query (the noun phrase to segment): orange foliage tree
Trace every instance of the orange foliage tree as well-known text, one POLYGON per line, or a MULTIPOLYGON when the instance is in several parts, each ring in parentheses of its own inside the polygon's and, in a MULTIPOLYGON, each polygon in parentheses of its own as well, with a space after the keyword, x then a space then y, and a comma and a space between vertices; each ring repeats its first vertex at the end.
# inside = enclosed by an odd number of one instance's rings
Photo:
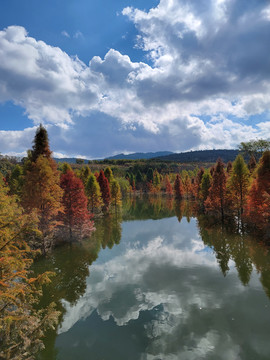
POLYGON ((205 207, 207 212, 214 212, 212 211, 218 212, 221 216, 222 220, 224 220, 224 216, 226 199, 226 175, 224 169, 224 163, 220 160, 222 159, 218 159, 218 160, 215 167, 213 171, 211 187, 209 189, 209 194, 205 202, 205 207))
POLYGON ((256 176, 253 181, 247 198, 246 213, 248 220, 257 227, 262 228, 269 229, 270 225, 270 187, 270 151, 266 151, 262 156, 259 162, 258 167, 256 171, 256 176))

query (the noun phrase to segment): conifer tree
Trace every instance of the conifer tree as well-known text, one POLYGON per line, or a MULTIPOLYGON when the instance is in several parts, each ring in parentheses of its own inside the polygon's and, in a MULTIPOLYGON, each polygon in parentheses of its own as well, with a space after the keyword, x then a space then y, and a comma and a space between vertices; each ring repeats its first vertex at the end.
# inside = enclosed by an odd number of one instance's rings
POLYGON ((59 215, 60 219, 63 224, 60 229, 68 230, 67 231, 70 241, 79 240, 84 237, 90 234, 93 229, 93 222, 89 220, 91 218, 87 208, 87 198, 84 192, 84 186, 82 181, 71 171, 67 171, 67 173, 61 175, 61 187, 63 190, 63 211, 59 215))
POLYGON ((266 151, 261 158, 259 162, 258 167, 256 171, 256 176, 253 181, 249 192, 247 200, 246 213, 250 222, 254 224, 256 227, 270 230, 270 200, 269 202, 270 194, 270 151, 266 151))
POLYGON ((102 198, 99 184, 95 175, 91 174, 90 174, 87 181, 85 189, 88 200, 89 209, 92 211, 90 212, 92 212, 97 209, 102 205, 102 198))
POLYGON ((23 169, 20 165, 17 164, 13 169, 10 176, 8 180, 8 184, 10 189, 10 194, 15 195, 16 195, 20 198, 22 194, 22 190, 24 182, 23 169))
POLYGON ((36 218, 31 215, 25 215, 14 196, 8 195, 9 190, 0 179, 0 272, 1 276, 0 281, 0 359, 30 359, 39 350, 44 346, 41 340, 45 330, 56 325, 59 314, 54 309, 52 304, 48 307, 39 311, 34 306, 38 301, 42 291, 41 286, 49 281, 49 273, 44 273, 33 279, 29 269, 36 251, 30 249, 28 244, 33 234, 37 231, 36 226, 36 218))
POLYGON ((246 200, 246 196, 248 192, 250 174, 247 166, 242 156, 238 155, 232 166, 231 174, 230 178, 228 182, 228 186, 231 198, 233 202, 234 206, 239 212, 241 215, 243 212, 243 208, 246 200))
POLYGON ((110 167, 107 167, 104 172, 105 177, 108 179, 109 184, 111 184, 111 183, 113 179, 113 173, 110 167))
POLYGON ((57 165, 51 156, 52 153, 49 148, 48 137, 46 129, 41 124, 36 133, 34 141, 33 150, 30 157, 25 163, 25 177, 22 202, 23 206, 28 213, 36 211, 39 218, 39 222, 38 227, 42 234, 40 247, 41 246, 44 253, 46 252, 48 247, 51 246, 54 230, 57 225, 56 217, 61 210, 62 190, 60 186, 60 175, 57 169, 57 165))
POLYGON ((33 141, 33 149, 31 152, 31 161, 35 162, 40 155, 50 158, 52 153, 50 150, 47 130, 40 123, 40 125, 37 129, 34 140, 33 141))
POLYGON ((202 178, 200 186, 199 197, 202 203, 203 208, 204 206, 204 204, 209 194, 209 191, 211 184, 212 177, 211 176, 209 170, 206 170, 203 175, 202 178))
POLYGON ((116 209, 117 206, 121 205, 121 193, 120 186, 117 180, 113 179, 111 183, 111 195, 112 203, 116 209))
POLYGON ((177 174, 176 177, 174 184, 174 189, 175 199, 180 200, 182 199, 184 195, 184 191, 182 182, 181 178, 179 174, 177 174))
MULTIPOLYGON (((225 204, 226 196, 226 175, 224 169, 224 163, 220 160, 222 159, 218 159, 218 160, 215 167, 213 171, 212 179, 212 183, 210 188, 209 191, 209 195, 205 203, 206 210, 209 211, 216 211, 220 213, 223 222, 224 218, 225 207, 226 203, 225 204)), ((210 168, 210 172, 211 174, 211 170, 210 168)))
POLYGON ((91 170, 90 170, 89 166, 83 166, 80 171, 80 173, 79 177, 82 181, 84 185, 85 186, 90 174, 91 174, 91 170))
POLYGON ((167 174, 165 177, 165 184, 166 194, 170 196, 174 195, 173 194, 173 190, 172 186, 170 182, 169 176, 167 174))
POLYGON ((103 209, 106 211, 110 208, 109 207, 111 200, 111 196, 109 182, 104 173, 101 169, 98 177, 97 180, 99 184, 102 196, 102 198, 104 205, 103 209))

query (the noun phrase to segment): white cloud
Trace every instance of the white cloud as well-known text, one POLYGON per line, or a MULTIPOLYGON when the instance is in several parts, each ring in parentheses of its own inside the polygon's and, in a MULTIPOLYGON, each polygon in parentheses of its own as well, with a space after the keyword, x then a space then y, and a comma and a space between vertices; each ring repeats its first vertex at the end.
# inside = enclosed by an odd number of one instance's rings
MULTIPOLYGON (((240 139, 244 138, 265 136, 265 126, 244 125, 245 120, 252 116, 260 115, 270 111, 270 87, 268 37, 270 26, 267 16, 269 9, 263 2, 248 4, 240 1, 224 0, 203 1, 161 0, 157 7, 150 9, 148 12, 128 7, 121 12, 131 20, 138 30, 138 41, 136 45, 144 50, 149 59, 149 64, 142 62, 133 62, 131 58, 113 49, 109 50, 103 59, 97 56, 91 59, 88 66, 75 57, 71 57, 59 48, 50 46, 29 36, 24 28, 17 26, 12 26, 0 32, 0 102, 10 101, 25 108, 26 114, 36 124, 43 122, 56 125, 66 129, 66 133, 77 126, 78 117, 88 118, 88 132, 91 137, 90 128, 99 127, 92 114, 106 114, 105 119, 114 119, 118 124, 118 133, 141 133, 142 128, 151 135, 152 144, 158 141, 162 134, 168 136, 166 149, 171 150, 184 150, 217 146, 235 147, 240 139), (173 145, 190 136, 196 136, 196 141, 186 142, 185 147, 173 145), (210 120, 217 117, 221 118, 218 124, 210 120), (244 120, 233 122, 234 117, 244 120), (217 132, 221 135, 217 139, 217 132)), ((124 142, 118 149, 133 151, 124 142)), ((80 37, 82 33, 78 32, 73 36, 80 37)), ((148 151, 154 148, 139 149, 148 151)), ((62 31, 63 36, 70 35, 62 31)), ((85 152, 89 158, 92 154, 85 152)))
POLYGON ((60 33, 65 37, 70 38, 70 36, 68 32, 64 30, 60 33))

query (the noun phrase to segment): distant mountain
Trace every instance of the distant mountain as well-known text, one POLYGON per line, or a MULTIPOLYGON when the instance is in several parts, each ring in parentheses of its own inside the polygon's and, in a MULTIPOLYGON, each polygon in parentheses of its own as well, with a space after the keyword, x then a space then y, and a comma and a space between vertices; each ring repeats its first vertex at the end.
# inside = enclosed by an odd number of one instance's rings
MULTIPOLYGON (((58 164, 59 162, 63 163, 76 164, 76 159, 78 158, 54 158, 54 159, 58 164)), ((87 164, 88 162, 88 160, 84 160, 84 163, 87 164)))
POLYGON ((174 153, 170 152, 171 151, 162 151, 160 152, 156 152, 138 153, 134 153, 126 155, 122 153, 114 156, 108 157, 105 159, 112 160, 120 160, 125 159, 129 160, 144 159, 150 159, 158 157, 168 156, 174 153))
POLYGON ((169 155, 156 157, 155 159, 162 161, 171 161, 184 163, 193 162, 216 162, 217 159, 220 158, 225 162, 232 161, 234 161, 236 157, 239 153, 239 151, 237 150, 217 149, 219 150, 204 150, 192 151, 180 153, 173 153, 169 155))

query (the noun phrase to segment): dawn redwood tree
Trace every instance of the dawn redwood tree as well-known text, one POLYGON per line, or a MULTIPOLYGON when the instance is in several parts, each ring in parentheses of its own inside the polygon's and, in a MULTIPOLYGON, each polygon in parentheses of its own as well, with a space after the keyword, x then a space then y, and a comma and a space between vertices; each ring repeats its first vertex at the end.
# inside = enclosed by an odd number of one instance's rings
POLYGON ((102 198, 104 205, 103 209, 106 211, 107 211, 110 205, 111 200, 111 196, 109 182, 104 173, 101 169, 98 177, 97 180, 99 184, 101 192, 102 198))
POLYGON ((233 207, 237 209, 240 215, 244 214, 243 213, 243 208, 246 201, 246 197, 248 192, 250 175, 248 168, 242 156, 238 155, 232 165, 232 169, 228 183, 228 188, 231 200, 232 200, 233 207))
POLYGON ((199 199, 201 202, 203 209, 206 200, 209 194, 209 190, 211 185, 211 182, 212 178, 210 173, 209 170, 205 170, 202 177, 199 190, 199 199))
POLYGON ((111 196, 112 204, 113 204, 115 208, 115 210, 118 205, 121 205, 121 191, 120 186, 117 180, 113 179, 111 183, 111 196))
POLYGON ((42 285, 49 282, 49 273, 43 273, 34 278, 30 268, 36 252, 29 247, 29 242, 33 234, 37 231, 36 226, 37 219, 34 216, 25 214, 13 195, 9 195, 9 190, 4 184, 0 174, 0 275, 0 359, 30 359, 43 345, 41 340, 45 330, 56 325, 59 313, 54 310, 52 304, 42 310, 38 310, 34 307, 42 294, 42 285))
POLYGON ((36 212, 39 219, 38 228, 41 233, 41 243, 40 245, 45 253, 49 245, 50 247, 53 233, 58 224, 56 220, 58 214, 62 209, 61 201, 63 192, 60 186, 60 175, 57 169, 57 165, 51 156, 52 153, 49 148, 48 137, 46 129, 41 124, 36 133, 34 140, 33 150, 29 152, 29 156, 25 163, 24 168, 25 175, 24 184, 22 192, 22 204, 27 213, 36 212))
POLYGON ((95 209, 98 209, 102 204, 102 198, 99 184, 95 175, 94 174, 90 174, 87 181, 85 188, 85 190, 88 200, 88 206, 92 213, 95 209))
POLYGON ((174 184, 174 189, 175 199, 177 200, 181 200, 183 198, 184 194, 184 190, 181 178, 179 174, 177 174, 176 177, 174 184))
POLYGON ((52 153, 50 150, 47 130, 44 128, 42 124, 40 124, 40 125, 37 129, 34 140, 33 141, 33 149, 31 152, 31 161, 35 162, 40 155, 45 156, 43 157, 51 158, 52 153))
MULTIPOLYGON (((215 167, 213 171, 212 179, 212 183, 210 188, 209 190, 209 194, 207 199, 205 202, 205 207, 207 211, 215 211, 220 213, 223 222, 224 218, 225 207, 226 195, 226 180, 227 182, 226 175, 224 169, 224 164, 221 159, 218 159, 218 160, 215 167)), ((211 169, 210 172, 211 174, 211 169)))
POLYGON ((87 208, 87 198, 84 192, 84 186, 82 180, 77 177, 76 176, 73 171, 67 171, 67 173, 61 175, 61 187, 63 190, 63 212, 60 213, 59 217, 63 224, 64 229, 67 231, 70 241, 79 240, 84 237, 90 234, 93 229, 93 223, 90 215, 87 208))
POLYGON ((89 176, 91 174, 91 170, 90 170, 89 166, 85 165, 87 166, 84 166, 81 168, 79 177, 82 181, 84 185, 85 186, 89 176))
POLYGON ((246 213, 249 220, 252 223, 257 227, 262 228, 268 228, 269 230, 270 224, 270 186, 270 151, 266 151, 261 158, 259 162, 258 167, 256 171, 256 176, 253 181, 248 195, 247 200, 246 213))
POLYGON ((255 170, 257 163, 255 157, 252 155, 249 160, 248 166, 250 173, 253 173, 254 169, 255 170))
POLYGON ((114 177, 113 178, 113 173, 110 167, 108 167, 104 170, 104 174, 107 179, 108 179, 109 183, 110 185, 111 183, 112 182, 114 177))
POLYGON ((33 211, 37 213, 39 220, 38 227, 41 233, 42 250, 45 254, 47 247, 51 245, 51 238, 55 229, 58 224, 56 220, 58 214, 62 209, 62 205, 61 203, 63 192, 60 186, 60 178, 54 161, 40 155, 35 162, 32 162, 28 167, 25 177, 25 182, 23 190, 23 198, 22 203, 27 213, 31 213, 33 211))
POLYGON ((166 194, 169 196, 173 196, 173 190, 172 186, 170 182, 169 176, 167 174, 165 177, 165 184, 166 194))

